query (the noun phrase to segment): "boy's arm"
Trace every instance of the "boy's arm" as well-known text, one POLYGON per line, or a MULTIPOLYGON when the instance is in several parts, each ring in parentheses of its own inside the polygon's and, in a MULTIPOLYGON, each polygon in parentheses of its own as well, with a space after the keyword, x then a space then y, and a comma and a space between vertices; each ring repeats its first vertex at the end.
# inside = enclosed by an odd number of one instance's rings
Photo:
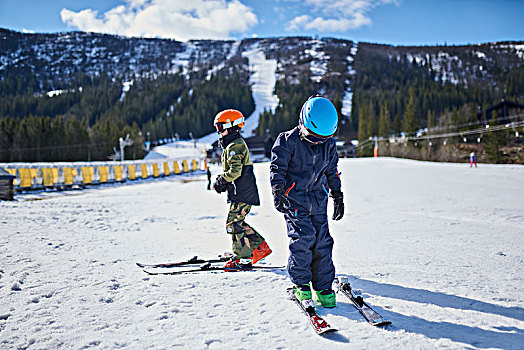
POLYGON ((336 149, 336 145, 334 142, 330 151, 331 160, 325 173, 328 181, 328 185, 331 191, 340 191, 341 187, 341 182, 337 167, 338 167, 338 154, 336 149))
POLYGON ((344 215, 344 197, 341 191, 341 182, 339 174, 337 169, 338 163, 338 154, 336 149, 336 145, 334 142, 330 151, 331 161, 326 172, 327 179, 330 190, 330 195, 334 201, 334 212, 332 218, 334 220, 340 220, 344 215))
POLYGON ((290 145, 284 134, 281 133, 277 138, 272 148, 271 153, 270 175, 270 179, 271 187, 278 185, 285 186, 285 179, 290 161, 292 156, 292 152, 290 148, 290 145))
POLYGON ((274 144, 271 151, 270 178, 270 182, 274 199, 275 208, 282 213, 287 213, 290 207, 290 203, 285 194, 285 180, 290 161, 293 153, 291 150, 291 146, 286 137, 285 134, 280 134, 274 144))
POLYGON ((243 165, 243 159, 247 150, 242 144, 232 144, 224 150, 228 159, 229 167, 227 171, 223 172, 222 176, 227 182, 231 182, 235 180, 241 176, 243 165))

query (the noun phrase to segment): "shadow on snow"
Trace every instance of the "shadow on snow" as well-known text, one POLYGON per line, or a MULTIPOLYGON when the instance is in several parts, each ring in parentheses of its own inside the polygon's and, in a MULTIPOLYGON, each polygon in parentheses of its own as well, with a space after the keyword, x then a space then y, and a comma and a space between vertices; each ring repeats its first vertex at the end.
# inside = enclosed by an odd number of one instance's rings
MULTIPOLYGON (((446 338, 456 342, 464 343, 479 348, 491 348, 520 349, 524 341, 524 330, 516 327, 507 327, 503 326, 495 327, 491 330, 448 322, 429 321, 415 316, 408 316, 382 308, 373 306, 380 314, 391 321, 392 325, 383 329, 393 331, 402 330, 423 335, 429 338, 436 339, 446 338)), ((362 290, 366 293, 384 297, 426 304, 430 304, 446 308, 451 308, 459 310, 480 312, 486 314, 493 314, 524 321, 524 308, 518 307, 506 307, 477 300, 447 294, 383 283, 347 276, 354 287, 362 290)), ((365 322, 355 309, 348 302, 347 306, 355 311, 353 319, 365 322)), ((341 309, 340 314, 350 315, 346 309, 341 309)))

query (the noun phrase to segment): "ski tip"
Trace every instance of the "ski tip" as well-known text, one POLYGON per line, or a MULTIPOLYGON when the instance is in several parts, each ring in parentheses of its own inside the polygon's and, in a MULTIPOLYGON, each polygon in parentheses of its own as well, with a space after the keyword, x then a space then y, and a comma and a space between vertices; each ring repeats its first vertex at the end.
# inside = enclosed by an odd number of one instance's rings
POLYGON ((324 330, 317 333, 317 334, 322 335, 326 335, 331 334, 339 331, 337 330, 339 329, 334 328, 330 328, 325 330, 324 330))
POLYGON ((137 262, 136 265, 141 268, 145 267, 145 264, 137 262))

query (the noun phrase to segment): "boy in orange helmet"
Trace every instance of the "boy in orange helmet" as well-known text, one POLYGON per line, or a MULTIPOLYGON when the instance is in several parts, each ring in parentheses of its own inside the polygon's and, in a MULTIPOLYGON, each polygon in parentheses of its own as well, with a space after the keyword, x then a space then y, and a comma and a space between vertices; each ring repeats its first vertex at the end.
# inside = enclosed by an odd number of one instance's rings
POLYGON ((240 130, 244 125, 244 117, 242 113, 233 109, 228 109, 217 114, 214 120, 214 125, 220 136, 219 143, 223 151, 221 159, 223 167, 223 173, 218 176, 213 186, 217 193, 228 192, 228 202, 231 203, 227 219, 226 228, 227 233, 232 235, 233 258, 226 263, 226 267, 241 268, 240 259, 249 259, 248 264, 255 263, 267 256, 272 252, 262 236, 245 221, 245 217, 250 212, 252 205, 260 205, 260 201, 252 164, 247 146, 240 134, 240 130))

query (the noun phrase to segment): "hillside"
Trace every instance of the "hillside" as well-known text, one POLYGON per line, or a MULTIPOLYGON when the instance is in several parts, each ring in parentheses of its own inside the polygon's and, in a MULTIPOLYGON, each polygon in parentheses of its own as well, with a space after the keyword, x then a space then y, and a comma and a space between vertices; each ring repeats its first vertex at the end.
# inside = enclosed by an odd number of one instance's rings
MULTIPOLYGON (((507 42, 460 46, 401 47, 355 42, 333 38, 285 37, 223 41, 197 40, 186 42, 162 39, 128 38, 110 35, 78 32, 51 34, 25 34, 0 28, 0 161, 63 160, 107 159, 122 132, 129 133, 137 143, 128 155, 143 156, 141 145, 144 141, 164 142, 176 137, 200 137, 213 132, 211 122, 215 114, 223 108, 235 107, 249 117, 256 109, 258 121, 257 134, 276 134, 295 125, 300 107, 306 98, 315 93, 322 93, 333 101, 340 112, 341 124, 338 137, 347 140, 358 137, 363 142, 371 136, 384 136, 436 126, 445 127, 452 124, 451 113, 456 113, 461 124, 471 123, 476 116, 471 110, 484 110, 503 99, 521 102, 524 96, 524 42, 507 42), (268 76, 274 83, 274 95, 255 105, 253 89, 259 88, 252 78, 258 68, 255 58, 276 63, 275 76, 268 76), (379 130, 380 114, 387 123, 379 130), (410 98, 415 101, 409 116, 408 109, 410 98)), ((362 148, 362 155, 370 151, 362 148)))

